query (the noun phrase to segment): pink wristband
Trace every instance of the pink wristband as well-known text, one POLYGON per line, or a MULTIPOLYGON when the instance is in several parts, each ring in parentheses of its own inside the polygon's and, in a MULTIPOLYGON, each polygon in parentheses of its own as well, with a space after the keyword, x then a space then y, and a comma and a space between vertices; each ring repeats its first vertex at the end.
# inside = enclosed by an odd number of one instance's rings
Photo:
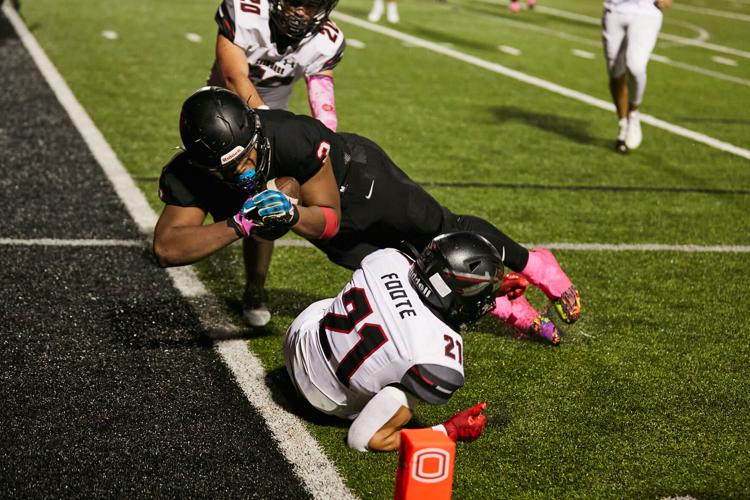
POLYGON ((323 231, 318 239, 325 240, 333 238, 338 232, 338 226, 339 224, 338 219, 334 210, 328 207, 321 207, 321 209, 325 218, 325 226, 323 231))

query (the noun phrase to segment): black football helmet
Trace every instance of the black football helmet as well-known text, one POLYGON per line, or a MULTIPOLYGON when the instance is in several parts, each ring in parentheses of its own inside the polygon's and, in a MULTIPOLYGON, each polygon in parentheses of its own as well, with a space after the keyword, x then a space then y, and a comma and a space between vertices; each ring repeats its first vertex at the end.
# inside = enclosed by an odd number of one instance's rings
POLYGON ((271 19, 280 33, 292 39, 300 40, 309 35, 315 34, 327 20, 330 13, 334 8, 339 0, 270 0, 269 5, 271 19), (292 11, 302 6, 307 12, 310 17, 308 18, 292 11))
POLYGON ((409 280, 413 288, 420 294, 423 301, 440 314, 445 322, 457 329, 463 328, 494 308, 496 294, 502 283, 503 273, 503 264, 497 249, 485 238, 475 233, 467 232, 456 232, 441 235, 433 239, 416 259, 409 270, 409 280))
POLYGON ((185 100, 182 107, 179 124, 183 146, 189 157, 191 163, 220 175, 227 180, 233 179, 235 168, 253 149, 257 149, 256 172, 253 181, 259 190, 264 184, 271 164, 271 148, 269 140, 265 137, 260 120, 256 112, 249 108, 238 95, 225 88, 209 86, 198 90, 185 100))

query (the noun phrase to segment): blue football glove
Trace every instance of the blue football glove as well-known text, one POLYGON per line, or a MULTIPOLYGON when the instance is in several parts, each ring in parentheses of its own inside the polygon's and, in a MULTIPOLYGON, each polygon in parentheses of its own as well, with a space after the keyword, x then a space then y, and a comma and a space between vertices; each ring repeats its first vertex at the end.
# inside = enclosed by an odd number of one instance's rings
POLYGON ((250 217, 264 227, 290 227, 296 224, 299 219, 299 212, 286 195, 279 191, 271 190, 265 190, 246 202, 243 208, 243 213, 246 217, 250 217))

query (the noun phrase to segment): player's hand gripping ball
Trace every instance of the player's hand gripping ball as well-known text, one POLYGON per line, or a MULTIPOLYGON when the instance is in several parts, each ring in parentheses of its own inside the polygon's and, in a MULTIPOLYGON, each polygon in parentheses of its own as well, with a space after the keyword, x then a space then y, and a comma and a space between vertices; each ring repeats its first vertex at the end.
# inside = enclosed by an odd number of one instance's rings
POLYGON ((260 204, 256 205, 258 212, 258 216, 263 227, 259 227, 252 233, 263 239, 268 240, 275 240, 285 235, 291 227, 289 223, 290 208, 279 197, 271 195, 273 191, 283 193, 291 206, 291 210, 296 211, 296 207, 300 194, 300 186, 298 182, 294 177, 288 176, 284 176, 267 181, 265 191, 255 196, 254 199, 266 199, 268 205, 274 205, 265 208, 260 204), (274 224, 274 216, 278 217, 279 224, 274 224))

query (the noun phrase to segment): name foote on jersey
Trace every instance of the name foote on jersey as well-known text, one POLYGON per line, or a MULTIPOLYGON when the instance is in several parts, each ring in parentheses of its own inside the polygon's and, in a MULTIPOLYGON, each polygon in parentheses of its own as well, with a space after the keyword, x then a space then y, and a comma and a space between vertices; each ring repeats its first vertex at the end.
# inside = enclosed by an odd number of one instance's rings
POLYGON ((391 273, 381 276, 381 279, 397 311, 402 319, 408 316, 416 316, 417 314, 412 305, 409 299, 403 283, 398 279, 398 275, 394 273, 391 273))

